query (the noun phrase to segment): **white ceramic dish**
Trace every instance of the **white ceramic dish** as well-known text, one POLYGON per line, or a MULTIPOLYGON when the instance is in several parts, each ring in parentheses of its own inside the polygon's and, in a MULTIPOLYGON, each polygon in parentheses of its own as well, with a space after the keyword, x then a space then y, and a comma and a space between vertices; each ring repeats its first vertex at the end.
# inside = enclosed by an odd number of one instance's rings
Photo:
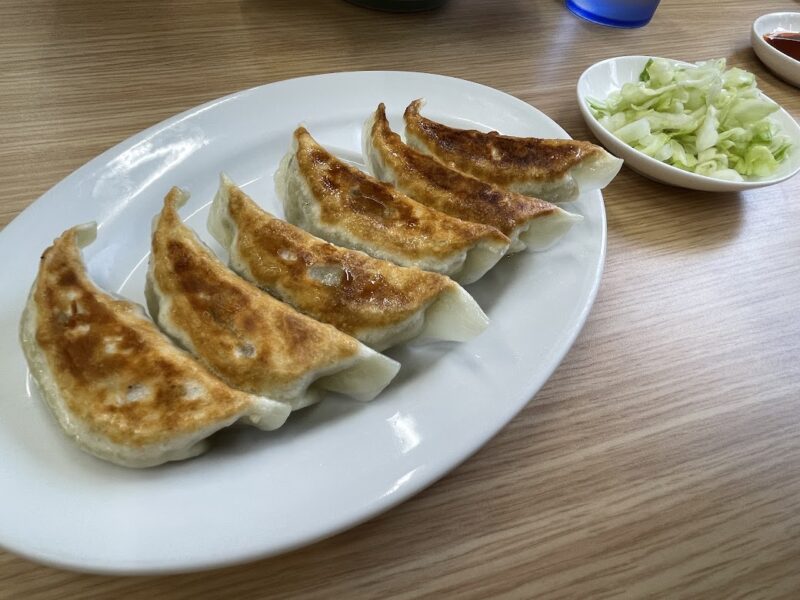
POLYGON ((364 72, 325 75, 280 82, 238 93, 185 112, 139 134, 99 156, 55 186, 0 233, 4 285, 0 287, 0 380, 4 383, 0 398, 0 545, 35 560, 80 570, 117 573, 175 572, 224 565, 282 552, 343 530, 397 504, 436 480, 473 453, 524 407, 561 361, 585 321, 597 289, 605 252, 605 215, 600 192, 586 193, 569 208, 585 216, 556 247, 544 253, 511 256, 470 289, 493 321, 487 331, 470 343, 406 347, 389 353, 404 364, 398 377, 376 401, 364 405, 336 398, 292 415, 286 427, 271 433, 244 428, 220 433, 208 455, 148 470, 129 470, 105 463, 81 452, 64 437, 26 377, 26 366, 16 338, 19 317, 42 251, 66 226, 95 219, 100 223, 98 239, 86 252, 88 268, 99 285, 141 302, 151 220, 169 187, 176 184, 192 191, 187 220, 209 242, 204 223, 220 170, 226 171, 270 211, 283 214, 273 192, 272 175, 296 125, 302 120, 320 141, 359 161, 361 123, 380 101, 386 101, 394 126, 399 127, 402 110, 414 97, 427 97, 426 113, 454 125, 497 129, 511 134, 568 137, 560 127, 530 105, 498 91, 470 82, 434 75, 391 72, 364 72))
MULTIPOLYGON (((642 70, 650 57, 644 56, 627 56, 609 59, 596 63, 583 72, 577 84, 577 99, 582 114, 589 128, 610 152, 624 159, 626 165, 640 174, 657 181, 675 186, 704 191, 721 192, 742 191, 772 185, 788 179, 800 171, 800 125, 782 108, 772 116, 786 134, 794 140, 793 150, 777 172, 769 177, 738 182, 727 181, 688 172, 669 165, 648 156, 623 142, 603 127, 590 111, 586 100, 590 97, 604 99, 613 91, 621 88, 624 83, 637 81, 642 70)), ((689 64, 679 61, 673 61, 679 64, 689 64)))
POLYGON ((751 30, 751 43, 755 53, 764 64, 779 77, 796 87, 800 87, 800 62, 772 47, 763 39, 763 35, 770 33, 778 29, 794 32, 800 32, 800 12, 777 12, 763 15, 754 21, 751 30))

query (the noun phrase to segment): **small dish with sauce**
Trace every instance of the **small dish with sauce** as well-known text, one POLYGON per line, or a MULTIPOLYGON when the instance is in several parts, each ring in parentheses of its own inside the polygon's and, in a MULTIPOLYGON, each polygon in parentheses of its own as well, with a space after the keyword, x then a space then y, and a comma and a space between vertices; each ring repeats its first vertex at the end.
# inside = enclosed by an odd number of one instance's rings
POLYGON ((763 63, 780 78, 796 87, 800 87, 800 12, 780 12, 763 15, 754 21, 751 32, 751 43, 756 54, 763 63))

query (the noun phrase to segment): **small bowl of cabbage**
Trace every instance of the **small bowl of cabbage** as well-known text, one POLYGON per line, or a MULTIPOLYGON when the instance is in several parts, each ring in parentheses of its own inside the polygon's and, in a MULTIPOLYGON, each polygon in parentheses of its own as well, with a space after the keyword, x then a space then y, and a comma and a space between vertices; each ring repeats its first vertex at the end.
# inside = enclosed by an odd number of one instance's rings
POLYGON ((627 56, 605 60, 593 65, 581 75, 577 87, 579 107, 589 128, 608 150, 624 159, 627 166, 647 177, 666 184, 704 191, 738 191, 771 185, 786 180, 800 171, 800 127, 789 114, 757 88, 754 75, 739 68, 727 69, 724 59, 692 64, 669 59, 640 56, 627 56))

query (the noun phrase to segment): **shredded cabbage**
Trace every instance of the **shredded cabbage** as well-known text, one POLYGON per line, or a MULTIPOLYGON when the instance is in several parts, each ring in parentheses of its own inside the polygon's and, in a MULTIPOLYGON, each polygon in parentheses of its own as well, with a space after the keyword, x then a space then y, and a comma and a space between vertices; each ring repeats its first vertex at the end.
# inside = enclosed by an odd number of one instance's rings
POLYGON ((604 102, 590 97, 587 101, 591 111, 603 126, 628 145, 656 159, 681 169, 712 177, 734 181, 768 176, 775 172, 791 148, 790 139, 769 116, 780 108, 759 92, 753 74, 738 68, 726 69, 725 58, 682 67, 664 59, 650 59, 640 75, 639 82, 624 84, 620 90, 611 93, 604 102))

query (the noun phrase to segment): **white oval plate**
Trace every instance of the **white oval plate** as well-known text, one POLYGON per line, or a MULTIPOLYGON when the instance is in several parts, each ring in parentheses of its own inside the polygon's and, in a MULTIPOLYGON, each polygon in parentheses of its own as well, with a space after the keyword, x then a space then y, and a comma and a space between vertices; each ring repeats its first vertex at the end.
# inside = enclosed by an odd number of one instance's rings
MULTIPOLYGON (((782 108, 771 116, 794 141, 794 146, 789 156, 772 176, 764 178, 755 178, 741 182, 726 181, 685 171, 657 160, 633 148, 619 139, 601 125, 591 112, 587 103, 587 98, 605 99, 611 92, 620 89, 625 83, 638 81, 640 73, 651 56, 625 56, 605 60, 594 64, 582 73, 577 84, 577 97, 581 112, 589 128, 610 152, 624 159, 626 166, 651 179, 670 185, 703 191, 723 192, 740 191, 773 185, 791 177, 800 171, 800 125, 782 108)), ((689 65, 681 61, 672 61, 677 64, 689 65)))
POLYGON ((751 43, 755 53, 766 66, 782 79, 796 87, 800 87, 800 62, 774 48, 763 39, 763 35, 770 33, 778 29, 795 32, 800 32, 800 12, 777 12, 763 15, 754 21, 751 31, 751 43))
POLYGON ((69 225, 96 219, 100 224, 98 240, 85 251, 89 271, 100 285, 141 303, 150 224, 170 186, 179 184, 194 194, 183 214, 205 240, 212 242, 203 224, 222 169, 272 212, 283 214, 273 192, 272 175, 296 125, 302 121, 323 144, 344 150, 347 159, 359 157, 361 123, 380 101, 386 102, 395 128, 406 105, 416 97, 427 97, 426 114, 457 126, 494 128, 511 134, 568 137, 550 118, 518 99, 474 83, 435 75, 397 72, 364 72, 323 75, 280 82, 238 93, 188 111, 133 137, 91 161, 47 192, 0 233, 2 335, 0 339, 0 491, 0 546, 42 562, 93 572, 134 573, 173 572, 219 566, 279 553, 319 539, 359 523, 420 491, 472 454, 527 404, 561 361, 585 321, 598 286, 605 252, 605 215, 600 192, 586 193, 570 207, 586 217, 556 247, 544 253, 511 256, 470 289, 493 321, 487 331, 470 343, 406 347, 389 353, 404 365, 387 391, 369 405, 334 398, 293 415, 284 428, 272 433, 245 428, 219 433, 210 452, 200 458, 147 470, 131 470, 108 464, 78 450, 62 434, 26 378, 26 366, 17 341, 18 320, 42 250, 69 225))

